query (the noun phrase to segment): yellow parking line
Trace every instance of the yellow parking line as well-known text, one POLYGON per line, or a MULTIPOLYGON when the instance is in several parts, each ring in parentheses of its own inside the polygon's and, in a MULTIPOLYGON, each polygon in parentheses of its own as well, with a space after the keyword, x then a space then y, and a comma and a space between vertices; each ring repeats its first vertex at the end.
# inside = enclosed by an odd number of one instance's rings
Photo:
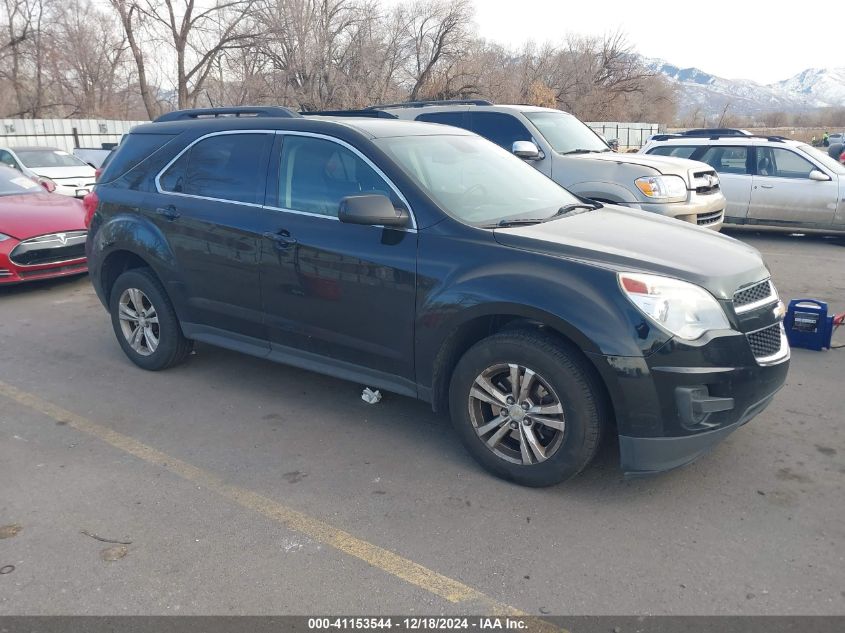
POLYGON ((499 602, 475 589, 388 550, 356 537, 325 522, 288 507, 278 502, 246 489, 224 483, 220 478, 207 471, 170 456, 131 437, 124 435, 51 403, 37 396, 0 381, 0 394, 10 399, 111 445, 144 461, 162 468, 182 478, 214 492, 243 507, 257 512, 293 530, 363 561, 372 566, 453 603, 473 602, 473 607, 494 615, 528 615, 510 606, 499 602))

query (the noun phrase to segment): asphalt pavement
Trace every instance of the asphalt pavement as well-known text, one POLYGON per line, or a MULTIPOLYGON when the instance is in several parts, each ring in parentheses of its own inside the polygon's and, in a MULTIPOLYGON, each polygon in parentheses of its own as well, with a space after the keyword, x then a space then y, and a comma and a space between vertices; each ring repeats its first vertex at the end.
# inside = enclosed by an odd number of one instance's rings
MULTIPOLYGON (((771 407, 694 465, 653 478, 625 480, 618 469, 618 446, 607 441, 594 464, 574 481, 549 489, 526 489, 490 477, 464 451, 446 419, 434 415, 426 404, 388 393, 376 406, 362 403, 360 386, 199 344, 186 364, 166 372, 146 373, 126 360, 86 277, 0 289, 0 527, 0 550, 0 610, 0 614, 447 614, 501 612, 572 615, 599 614, 845 614, 845 384, 845 349, 822 352, 794 350, 789 381, 771 407)), ((761 249, 783 298, 815 297, 845 311, 845 239, 747 231, 731 233, 761 249)))

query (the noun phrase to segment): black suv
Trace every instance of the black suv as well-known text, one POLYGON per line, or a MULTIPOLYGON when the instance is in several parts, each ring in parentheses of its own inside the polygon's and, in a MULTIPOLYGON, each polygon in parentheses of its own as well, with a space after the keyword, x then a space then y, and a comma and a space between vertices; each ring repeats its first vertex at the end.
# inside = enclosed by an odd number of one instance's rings
POLYGON ((117 340, 134 364, 156 371, 183 361, 198 340, 428 401, 436 411, 449 412, 459 436, 473 456, 493 473, 527 485, 550 485, 577 474, 592 460, 604 432, 619 433, 622 469, 628 473, 658 472, 688 463, 762 410, 786 379, 789 351, 781 324, 783 308, 758 251, 733 239, 655 215, 578 198, 508 152, 467 131, 441 125, 374 118, 303 118, 281 108, 181 111, 134 129, 122 142, 89 200, 87 253, 93 286, 111 316, 117 340))

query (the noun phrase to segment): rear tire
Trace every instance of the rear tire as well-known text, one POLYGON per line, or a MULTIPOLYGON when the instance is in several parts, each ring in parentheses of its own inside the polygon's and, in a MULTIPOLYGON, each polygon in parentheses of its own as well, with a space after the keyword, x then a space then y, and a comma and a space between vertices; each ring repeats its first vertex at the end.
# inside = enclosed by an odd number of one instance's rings
POLYGON ((482 340, 467 351, 457 364, 450 383, 450 410, 453 424, 463 443, 476 460, 493 474, 526 486, 539 487, 555 485, 575 476, 591 462, 600 444, 604 403, 601 389, 582 356, 557 338, 535 330, 512 330, 499 333, 482 340))
POLYGON ((109 305, 113 328, 118 341, 124 352, 133 363, 146 370, 155 371, 165 369, 183 362, 192 350, 193 342, 184 337, 174 308, 161 283, 150 268, 137 268, 125 272, 118 277, 112 288, 109 305))

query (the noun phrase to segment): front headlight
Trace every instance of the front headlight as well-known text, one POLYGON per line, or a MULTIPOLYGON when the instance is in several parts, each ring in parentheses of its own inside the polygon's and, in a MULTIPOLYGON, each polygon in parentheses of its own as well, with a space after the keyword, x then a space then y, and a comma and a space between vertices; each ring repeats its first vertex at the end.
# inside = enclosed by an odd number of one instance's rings
POLYGON ((635 180, 635 184, 640 191, 647 197, 655 199, 666 200, 676 198, 685 198, 687 191, 686 182, 680 176, 666 175, 661 176, 654 176, 642 177, 635 180))
POLYGON ((618 277, 621 288, 631 302, 648 318, 663 329, 674 335, 687 340, 695 340, 709 330, 729 329, 730 325, 724 312, 717 300, 707 291, 699 286, 673 278, 652 275, 632 273, 619 273, 618 277))
POLYGON ((10 236, 0 233, 0 242, 2 242, 6 240, 11 239, 11 236, 10 236))

